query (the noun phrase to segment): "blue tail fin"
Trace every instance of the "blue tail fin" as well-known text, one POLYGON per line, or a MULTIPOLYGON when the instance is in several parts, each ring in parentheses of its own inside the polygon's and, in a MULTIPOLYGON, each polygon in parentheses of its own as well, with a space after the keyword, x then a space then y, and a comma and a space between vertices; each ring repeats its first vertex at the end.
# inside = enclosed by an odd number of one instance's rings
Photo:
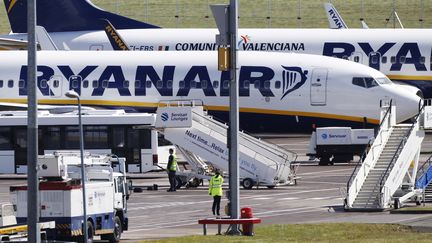
MULTIPOLYGON (((89 30, 103 30, 103 25, 101 25, 100 19, 107 19, 118 29, 134 29, 159 28, 159 27, 105 11, 97 7, 90 2, 90 0, 37 0, 37 25, 43 26, 48 32, 82 31, 89 30)), ((27 32, 27 0, 4 0, 6 9, 13 33, 23 33, 27 32)))

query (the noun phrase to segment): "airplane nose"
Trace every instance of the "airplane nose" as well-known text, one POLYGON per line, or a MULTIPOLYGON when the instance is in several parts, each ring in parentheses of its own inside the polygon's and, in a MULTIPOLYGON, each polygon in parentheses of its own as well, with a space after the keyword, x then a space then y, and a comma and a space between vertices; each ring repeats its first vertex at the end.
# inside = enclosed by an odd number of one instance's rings
POLYGON ((423 104, 422 92, 420 90, 416 89, 412 89, 412 86, 410 89, 406 89, 403 87, 401 87, 398 92, 398 96, 396 99, 396 119, 398 123, 401 122, 405 121, 411 118, 412 118, 418 114, 422 104, 423 104))

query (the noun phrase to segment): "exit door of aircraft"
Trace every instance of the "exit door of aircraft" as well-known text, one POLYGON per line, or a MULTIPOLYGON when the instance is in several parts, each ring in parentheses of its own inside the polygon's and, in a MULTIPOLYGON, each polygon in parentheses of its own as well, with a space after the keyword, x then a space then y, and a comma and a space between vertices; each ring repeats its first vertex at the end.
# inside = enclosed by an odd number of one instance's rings
POLYGON ((62 77, 60 76, 55 75, 51 77, 51 78, 48 82, 48 86, 50 90, 50 96, 53 97, 61 97, 62 95, 62 86, 63 82, 62 81, 62 77))
POLYGON ((311 87, 310 92, 311 101, 311 105, 319 105, 321 106, 326 105, 327 82, 328 70, 326 69, 314 69, 312 73, 311 87))

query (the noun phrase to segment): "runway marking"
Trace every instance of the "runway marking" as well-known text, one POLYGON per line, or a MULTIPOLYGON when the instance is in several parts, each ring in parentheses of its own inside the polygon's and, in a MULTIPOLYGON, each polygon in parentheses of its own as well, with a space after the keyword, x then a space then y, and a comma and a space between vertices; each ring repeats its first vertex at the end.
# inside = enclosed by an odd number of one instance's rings
POLYGON ((323 200, 334 199, 332 200, 338 199, 343 200, 343 198, 337 197, 331 196, 333 197, 319 197, 309 198, 307 199, 314 200, 323 200))
POLYGON ((392 222, 395 223, 402 223, 402 222, 415 220, 416 221, 422 221, 419 219, 427 218, 431 218, 432 216, 430 215, 424 215, 426 216, 422 216, 412 217, 413 218, 398 220, 392 222))
POLYGON ((281 198, 276 200, 298 200, 301 198, 293 197, 289 197, 287 198, 281 198))
POLYGON ((252 198, 255 200, 267 200, 272 199, 274 198, 264 197, 260 197, 258 198, 252 198))
POLYGON ((342 185, 346 186, 347 183, 345 182, 330 182, 314 181, 302 181, 302 183, 315 184, 322 184, 337 185, 342 185))
POLYGON ((205 210, 203 209, 201 210, 185 211, 175 212, 167 213, 167 215, 174 215, 172 214, 176 215, 181 214, 186 214, 200 212, 204 212, 209 210, 205 210))

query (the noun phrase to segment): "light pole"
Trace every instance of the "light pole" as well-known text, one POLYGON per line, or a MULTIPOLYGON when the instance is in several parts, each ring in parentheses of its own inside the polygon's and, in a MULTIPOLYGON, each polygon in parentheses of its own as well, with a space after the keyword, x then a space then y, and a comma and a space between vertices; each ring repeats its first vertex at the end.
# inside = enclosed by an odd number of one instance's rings
POLYGON ((78 113, 79 123, 80 143, 80 147, 81 169, 81 182, 82 186, 83 208, 83 215, 84 237, 84 242, 87 243, 88 235, 87 219, 86 206, 86 197, 85 182, 86 180, 84 162, 84 144, 83 127, 82 123, 81 106, 81 102, 80 97, 78 93, 72 90, 65 92, 65 96, 69 98, 76 98, 78 103, 78 113))

